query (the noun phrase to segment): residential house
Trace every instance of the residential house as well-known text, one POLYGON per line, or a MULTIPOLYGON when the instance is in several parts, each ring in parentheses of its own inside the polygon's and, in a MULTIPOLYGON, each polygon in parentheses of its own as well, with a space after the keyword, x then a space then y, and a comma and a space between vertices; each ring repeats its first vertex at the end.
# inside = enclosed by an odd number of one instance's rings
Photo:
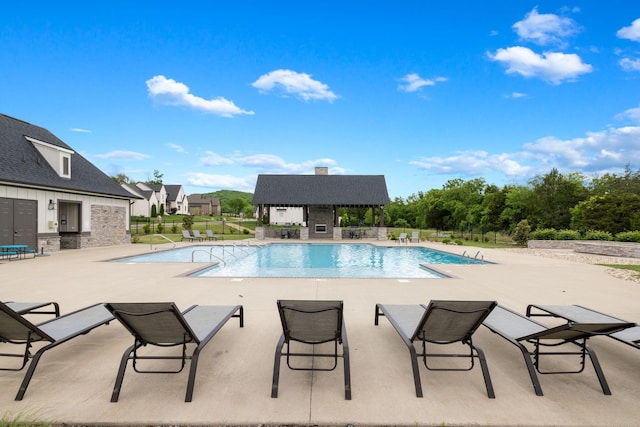
POLYGON ((221 209, 220 202, 219 198, 207 197, 202 194, 192 194, 188 196, 188 210, 191 215, 201 215, 205 216, 210 215, 221 215, 221 209))
POLYGON ((56 251, 62 249, 113 245, 130 243, 130 227, 131 201, 139 197, 128 192, 63 141, 46 129, 0 113, 0 244, 24 244, 39 251, 56 251))
POLYGON ((168 213, 181 215, 184 214, 189 214, 189 202, 182 185, 165 185, 166 192, 167 194, 165 212, 168 213))

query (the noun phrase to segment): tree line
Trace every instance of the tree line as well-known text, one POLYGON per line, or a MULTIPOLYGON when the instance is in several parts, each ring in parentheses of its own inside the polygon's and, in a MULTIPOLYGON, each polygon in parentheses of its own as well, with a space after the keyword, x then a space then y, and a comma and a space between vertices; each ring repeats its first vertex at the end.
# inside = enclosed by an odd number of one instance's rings
POLYGON ((627 166, 623 174, 609 174, 589 180, 581 173, 573 172, 565 175, 554 169, 545 175, 534 176, 526 185, 507 185, 500 187, 488 183, 482 178, 468 180, 454 179, 444 184, 442 188, 411 195, 407 199, 395 198, 385 213, 385 222, 389 225, 473 233, 504 232, 513 234, 520 223, 524 220, 532 230, 554 229, 559 230, 573 230, 583 233, 594 230, 615 234, 640 230, 640 171, 633 171, 627 166))

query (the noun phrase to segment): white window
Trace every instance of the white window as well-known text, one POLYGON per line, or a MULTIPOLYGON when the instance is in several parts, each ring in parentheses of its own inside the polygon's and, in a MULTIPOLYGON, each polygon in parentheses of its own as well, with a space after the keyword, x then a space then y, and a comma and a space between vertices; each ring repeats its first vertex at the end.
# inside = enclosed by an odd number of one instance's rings
POLYGON ((71 176, 71 160, 70 155, 69 155, 65 153, 61 153, 61 160, 62 162, 60 175, 61 177, 70 178, 71 176))

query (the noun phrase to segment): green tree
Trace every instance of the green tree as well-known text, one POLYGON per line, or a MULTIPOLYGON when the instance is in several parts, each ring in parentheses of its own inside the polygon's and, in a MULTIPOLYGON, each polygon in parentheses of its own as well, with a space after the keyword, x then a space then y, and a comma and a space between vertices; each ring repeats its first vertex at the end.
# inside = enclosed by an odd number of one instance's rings
MULTIPOLYGON (((491 231, 496 232, 504 229, 504 221, 502 217, 502 214, 505 209, 506 191, 500 190, 496 185, 488 185, 482 203, 482 212, 480 222, 483 233, 486 231, 491 231)), ((494 240, 497 241, 497 237, 494 233, 494 240)))
POLYGON ((193 225, 194 221, 193 216, 189 215, 184 215, 182 221, 182 226, 184 230, 192 230, 193 225))
POLYGON ((640 196, 626 192, 614 192, 599 196, 594 196, 586 200, 581 202, 571 210, 571 224, 572 228, 583 231, 594 230, 604 231, 614 234, 626 231, 633 231, 637 230, 638 213, 640 212, 640 196))
POLYGON ((543 176, 537 176, 532 179, 530 183, 532 187, 532 211, 528 216, 529 223, 535 228, 545 228, 566 229, 570 227, 571 219, 571 214, 570 210, 578 203, 584 200, 588 197, 588 193, 583 183, 585 179, 582 174, 575 172, 565 175, 561 174, 558 170, 554 168, 547 174, 543 176))
POLYGON ((152 179, 148 179, 147 182, 149 184, 154 184, 158 185, 163 183, 162 179, 164 175, 157 170, 154 170, 153 175, 154 178, 152 179))
POLYGON ((157 206, 154 204, 152 204, 151 209, 151 217, 156 217, 157 215, 157 206))
POLYGON ((135 184, 135 181, 123 173, 120 173, 112 177, 113 180, 119 184, 124 184, 122 183, 129 184, 135 184))
POLYGON ((514 232, 512 237, 514 241, 518 244, 522 246, 526 245, 530 235, 531 229, 530 225, 526 219, 524 219, 517 224, 514 232))
POLYGON ((238 215, 249 205, 248 203, 245 199, 238 197, 236 197, 236 198, 229 200, 228 204, 230 209, 231 209, 231 213, 238 215))

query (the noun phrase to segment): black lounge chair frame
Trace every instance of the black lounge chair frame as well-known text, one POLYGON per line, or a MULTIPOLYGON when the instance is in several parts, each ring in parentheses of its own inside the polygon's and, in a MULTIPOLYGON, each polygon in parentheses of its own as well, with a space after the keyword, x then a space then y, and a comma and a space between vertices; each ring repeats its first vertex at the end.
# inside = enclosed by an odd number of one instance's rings
POLYGON ((498 303, 494 301, 444 301, 432 300, 428 306, 422 305, 394 305, 376 304, 374 325, 378 325, 380 316, 386 317, 403 340, 410 354, 416 397, 423 398, 423 393, 421 383, 418 357, 421 357, 426 368, 432 371, 468 371, 474 368, 476 357, 479 361, 488 397, 495 398, 495 394, 489 372, 484 351, 472 341, 472 335, 498 303), (438 312, 450 313, 452 318, 459 316, 470 317, 471 323, 470 327, 462 334, 454 334, 444 339, 440 337, 431 337, 426 334, 424 329, 431 317, 438 312), (470 366, 465 368, 434 368, 429 366, 428 361, 429 357, 470 358, 470 366), (458 342, 469 347, 469 353, 427 353, 427 344, 452 344, 458 342), (411 325, 407 325, 397 319, 393 309, 400 306, 400 310, 410 309, 415 316, 411 325), (416 340, 421 342, 422 352, 418 353, 414 344, 416 340), (412 327, 411 332, 406 327, 412 327))
MULTIPOLYGON (((22 400, 40 359, 46 351, 81 335, 86 334, 97 327, 109 323, 113 318, 102 304, 96 304, 50 320, 36 325, 27 320, 4 303, 0 303, 0 315, 9 321, 6 329, 0 330, 0 342, 21 345, 25 346, 24 353, 2 353, 0 356, 8 357, 21 358, 21 366, 17 368, 0 368, 0 370, 15 371, 20 371, 31 361, 25 375, 15 399, 22 400), (50 342, 32 355, 31 350, 34 344, 40 342, 50 342), (79 325, 72 330, 68 328, 79 325)), ((56 303, 54 310, 58 308, 56 303)))
POLYGON ((188 308, 181 313, 175 303, 107 303, 106 307, 134 337, 134 344, 126 350, 123 354, 111 398, 111 402, 118 402, 127 365, 131 359, 134 371, 138 373, 178 373, 182 371, 187 360, 191 361, 185 398, 185 402, 192 402, 197 367, 200 353, 203 349, 226 323, 230 318, 238 318, 240 328, 244 326, 243 305, 229 306, 202 306, 194 305, 188 308), (215 321, 207 325, 207 332, 205 336, 199 337, 185 317, 195 309, 208 310, 213 309, 219 312, 215 317, 215 321), (147 318, 152 323, 161 322, 163 317, 167 315, 174 323, 169 327, 179 327, 181 331, 162 331, 168 334, 156 341, 153 332, 142 331, 140 325, 136 325, 135 319, 147 318), (180 368, 176 370, 146 370, 138 368, 138 362, 142 360, 180 360, 180 368), (139 355, 138 350, 145 345, 152 345, 160 347, 170 347, 181 346, 181 354, 177 356, 161 356, 139 355), (187 344, 196 344, 191 356, 187 354, 187 344))
MULTIPOLYGON (((608 323, 614 322, 633 323, 580 305, 563 306, 530 304, 527 308, 526 313, 527 317, 552 317, 561 318, 571 322, 587 322, 585 321, 608 323), (542 311, 542 313, 534 312, 535 309, 542 311)), ((607 336, 637 349, 640 349, 640 325, 636 324, 634 326, 620 331, 609 334, 607 336)))
POLYGON ((611 395, 610 389, 596 354, 587 344, 588 339, 594 336, 610 334, 635 325, 623 322, 609 323, 583 323, 571 322, 555 327, 549 327, 504 307, 498 305, 489 318, 484 320, 484 325, 516 346, 522 353, 536 395, 542 396, 543 392, 537 374, 575 374, 583 372, 586 366, 587 355, 591 362, 604 394, 611 395), (544 371, 541 365, 542 356, 572 356, 579 356, 579 364, 577 369, 557 370, 544 371), (567 344, 578 346, 576 351, 565 350, 545 351, 545 347, 555 349, 567 344), (523 344, 526 343, 531 344, 533 351, 523 344), (525 334, 515 333, 521 331, 525 334))
POLYGON ((349 350, 347 336, 343 316, 343 301, 289 300, 278 300, 277 304, 283 330, 282 334, 276 346, 271 396, 273 399, 278 397, 281 358, 286 356, 287 366, 292 370, 315 371, 331 371, 337 368, 339 358, 343 359, 344 380, 345 388, 345 400, 351 400, 351 388, 349 350), (313 320, 327 316, 328 313, 330 317, 336 316, 331 321, 335 320, 334 329, 321 331, 298 331, 294 321, 290 318, 289 314, 296 316, 303 316, 309 320, 313 320), (312 357, 333 358, 333 366, 326 368, 304 368, 292 366, 291 357, 312 357), (291 341, 313 345, 334 342, 334 349, 333 353, 303 352, 291 352, 290 345, 291 341), (322 335, 305 336, 305 332, 314 335, 318 332, 322 335), (342 344, 342 353, 339 353, 339 344, 342 344), (285 343, 287 347, 283 352, 285 343))

